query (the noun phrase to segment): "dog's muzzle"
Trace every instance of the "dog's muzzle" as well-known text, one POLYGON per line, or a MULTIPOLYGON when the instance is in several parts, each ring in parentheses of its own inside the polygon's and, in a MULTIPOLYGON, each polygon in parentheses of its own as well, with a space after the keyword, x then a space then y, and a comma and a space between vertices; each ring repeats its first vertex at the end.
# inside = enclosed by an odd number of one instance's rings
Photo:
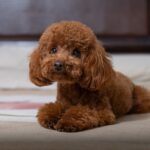
POLYGON ((63 62, 60 61, 56 61, 54 64, 54 69, 55 71, 60 73, 64 71, 64 66, 63 62))

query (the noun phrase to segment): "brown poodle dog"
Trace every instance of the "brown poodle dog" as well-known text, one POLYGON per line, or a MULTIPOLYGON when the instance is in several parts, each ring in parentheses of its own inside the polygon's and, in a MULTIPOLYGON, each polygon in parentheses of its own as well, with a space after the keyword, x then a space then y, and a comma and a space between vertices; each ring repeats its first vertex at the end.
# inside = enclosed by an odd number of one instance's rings
POLYGON ((143 113, 150 112, 150 93, 145 89, 132 83, 127 77, 120 73, 113 70, 110 59, 102 46, 98 41, 92 30, 85 25, 74 21, 63 21, 52 25, 44 32, 40 39, 39 44, 31 56, 30 63, 30 78, 33 83, 39 86, 44 86, 52 84, 53 82, 57 82, 57 99, 55 103, 49 103, 44 105, 38 112, 38 120, 41 125, 46 128, 57 129, 55 130, 70 132, 79 131, 96 127, 113 124, 116 122, 116 118, 128 113, 143 113))

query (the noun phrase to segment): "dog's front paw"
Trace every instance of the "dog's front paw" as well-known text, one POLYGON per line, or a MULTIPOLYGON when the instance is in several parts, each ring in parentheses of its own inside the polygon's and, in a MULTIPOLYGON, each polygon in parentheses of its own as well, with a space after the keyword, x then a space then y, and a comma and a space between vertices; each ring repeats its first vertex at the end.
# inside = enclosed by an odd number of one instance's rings
POLYGON ((45 116, 40 116, 38 117, 38 121, 42 127, 43 125, 44 128, 53 129, 54 129, 54 125, 56 124, 59 119, 57 117, 55 118, 56 117, 51 118, 48 116, 47 116, 43 115, 45 116))
POLYGON ((80 128, 80 124, 79 123, 75 123, 75 120, 74 122, 67 120, 60 119, 54 127, 56 130, 63 132, 75 132, 83 130, 84 129, 80 128))
POLYGON ((99 122, 98 121, 98 115, 96 111, 95 110, 91 110, 89 107, 85 106, 75 106, 71 108, 66 111, 61 118, 54 127, 55 129, 59 131, 70 132, 75 132, 84 130, 94 128, 92 127, 97 127, 99 122))
POLYGON ((50 104, 46 104, 42 107, 41 108, 38 113, 37 118, 38 116, 38 121, 40 124, 42 126, 46 128, 50 128, 53 129, 55 124, 56 124, 61 117, 62 114, 64 110, 64 108, 61 104, 57 103, 48 103, 50 104))

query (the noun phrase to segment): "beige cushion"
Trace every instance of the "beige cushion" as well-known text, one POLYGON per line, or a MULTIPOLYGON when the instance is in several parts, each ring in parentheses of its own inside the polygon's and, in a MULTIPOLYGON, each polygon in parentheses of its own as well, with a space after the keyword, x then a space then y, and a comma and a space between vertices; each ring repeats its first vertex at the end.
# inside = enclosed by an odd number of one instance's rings
POLYGON ((59 132, 52 130, 45 129, 39 126, 38 123, 12 122, 0 122, 0 150, 92 150, 146 150, 150 150, 150 112, 149 114, 133 115, 123 117, 118 120, 117 124, 93 129, 81 132, 75 133, 67 133, 59 132))

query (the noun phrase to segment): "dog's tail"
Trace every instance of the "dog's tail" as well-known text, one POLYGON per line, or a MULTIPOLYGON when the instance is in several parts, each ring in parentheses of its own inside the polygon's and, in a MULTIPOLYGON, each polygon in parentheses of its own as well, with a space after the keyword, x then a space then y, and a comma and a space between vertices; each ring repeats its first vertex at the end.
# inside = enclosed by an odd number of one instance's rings
POLYGON ((130 113, 146 113, 150 112, 150 91, 149 91, 146 89, 140 86, 135 85, 133 92, 133 97, 134 103, 133 101, 133 106, 130 113))

